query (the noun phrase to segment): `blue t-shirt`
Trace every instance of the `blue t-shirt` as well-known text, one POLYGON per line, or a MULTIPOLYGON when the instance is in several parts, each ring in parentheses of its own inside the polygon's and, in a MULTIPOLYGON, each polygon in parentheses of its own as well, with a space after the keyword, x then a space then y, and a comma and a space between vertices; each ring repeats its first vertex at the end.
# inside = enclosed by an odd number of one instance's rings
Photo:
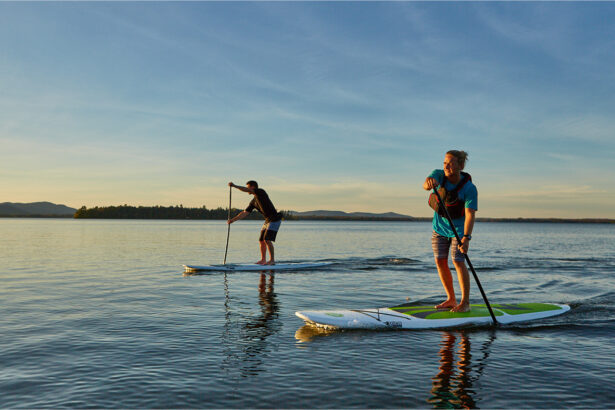
MULTIPOLYGON (((465 208, 477 210, 478 196, 476 187, 470 180, 458 191, 458 198, 465 202, 465 208)), ((441 216, 435 211, 432 223, 433 230, 440 235, 447 237, 456 237, 448 222, 445 216, 441 216)), ((460 237, 464 235, 464 230, 465 216, 457 219, 453 219, 453 223, 460 237)), ((445 174, 443 170, 435 169, 429 176, 442 184, 445 174)), ((454 189, 458 184, 452 184, 447 180, 445 187, 449 191, 454 189)))

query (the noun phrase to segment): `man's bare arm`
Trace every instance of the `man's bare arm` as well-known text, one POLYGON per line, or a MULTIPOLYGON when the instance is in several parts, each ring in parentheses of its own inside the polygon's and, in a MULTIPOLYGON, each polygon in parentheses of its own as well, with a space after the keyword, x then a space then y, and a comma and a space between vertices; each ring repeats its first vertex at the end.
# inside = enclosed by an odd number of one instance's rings
POLYGON ((243 192, 248 193, 253 193, 254 190, 247 187, 239 186, 233 183, 234 182, 229 182, 229 186, 237 189, 243 192))
POLYGON ((237 215, 235 217, 228 220, 227 223, 230 224, 238 220, 240 220, 244 218, 250 213, 244 210, 237 215))

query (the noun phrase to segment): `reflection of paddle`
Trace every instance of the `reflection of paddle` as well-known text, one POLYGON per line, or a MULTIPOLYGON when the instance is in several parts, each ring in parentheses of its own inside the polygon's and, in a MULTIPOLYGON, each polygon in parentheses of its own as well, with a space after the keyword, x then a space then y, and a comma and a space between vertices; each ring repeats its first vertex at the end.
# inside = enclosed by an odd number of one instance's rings
MULTIPOLYGON (((469 266, 483 298, 485 302, 491 316, 493 320, 494 324, 498 324, 494 314, 485 294, 478 277, 468 256, 465 252, 464 254, 463 254, 469 266)), ((441 208, 443 209, 446 217, 453 231, 459 245, 462 243, 460 238, 454 225, 451 217, 448 211, 437 190, 434 187, 433 191, 436 195, 441 208)))
POLYGON ((231 225, 228 221, 230 221, 231 217, 231 204, 232 188, 233 187, 229 186, 229 202, 228 215, 227 226, 228 224, 227 236, 225 253, 224 260, 223 264, 225 265, 226 263, 228 248, 230 233, 230 225, 231 225))

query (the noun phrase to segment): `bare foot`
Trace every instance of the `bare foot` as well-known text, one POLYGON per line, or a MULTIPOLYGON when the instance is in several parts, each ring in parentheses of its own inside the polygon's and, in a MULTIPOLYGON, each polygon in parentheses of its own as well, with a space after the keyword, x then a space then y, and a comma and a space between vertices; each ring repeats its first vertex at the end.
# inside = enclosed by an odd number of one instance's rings
POLYGON ((451 309, 451 312, 457 312, 462 313, 469 312, 470 310, 470 308, 469 303, 463 302, 456 306, 451 309))
POLYGON ((435 309, 449 309, 455 307, 457 303, 456 304, 456 300, 447 300, 443 302, 442 303, 435 306, 435 309))
POLYGON ((275 261, 271 260, 267 262, 263 265, 275 265, 275 261))
POLYGON ((258 265, 265 265, 266 263, 266 261, 264 260, 259 260, 259 261, 255 263, 258 265))

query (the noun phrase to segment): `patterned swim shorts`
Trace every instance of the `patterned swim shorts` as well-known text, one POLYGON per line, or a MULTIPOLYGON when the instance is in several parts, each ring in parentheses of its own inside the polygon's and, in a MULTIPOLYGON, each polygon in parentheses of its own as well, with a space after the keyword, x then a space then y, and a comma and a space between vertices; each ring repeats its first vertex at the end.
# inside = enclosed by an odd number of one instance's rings
POLYGON ((451 238, 443 236, 433 231, 432 236, 432 247, 435 259, 448 259, 449 249, 452 254, 453 260, 457 262, 464 261, 465 259, 464 255, 459 251, 458 246, 458 242, 456 238, 451 238))
POLYGON ((259 241, 269 241, 274 242, 276 238, 279 229, 281 225, 281 220, 277 221, 271 222, 265 222, 262 227, 260 232, 259 241))

